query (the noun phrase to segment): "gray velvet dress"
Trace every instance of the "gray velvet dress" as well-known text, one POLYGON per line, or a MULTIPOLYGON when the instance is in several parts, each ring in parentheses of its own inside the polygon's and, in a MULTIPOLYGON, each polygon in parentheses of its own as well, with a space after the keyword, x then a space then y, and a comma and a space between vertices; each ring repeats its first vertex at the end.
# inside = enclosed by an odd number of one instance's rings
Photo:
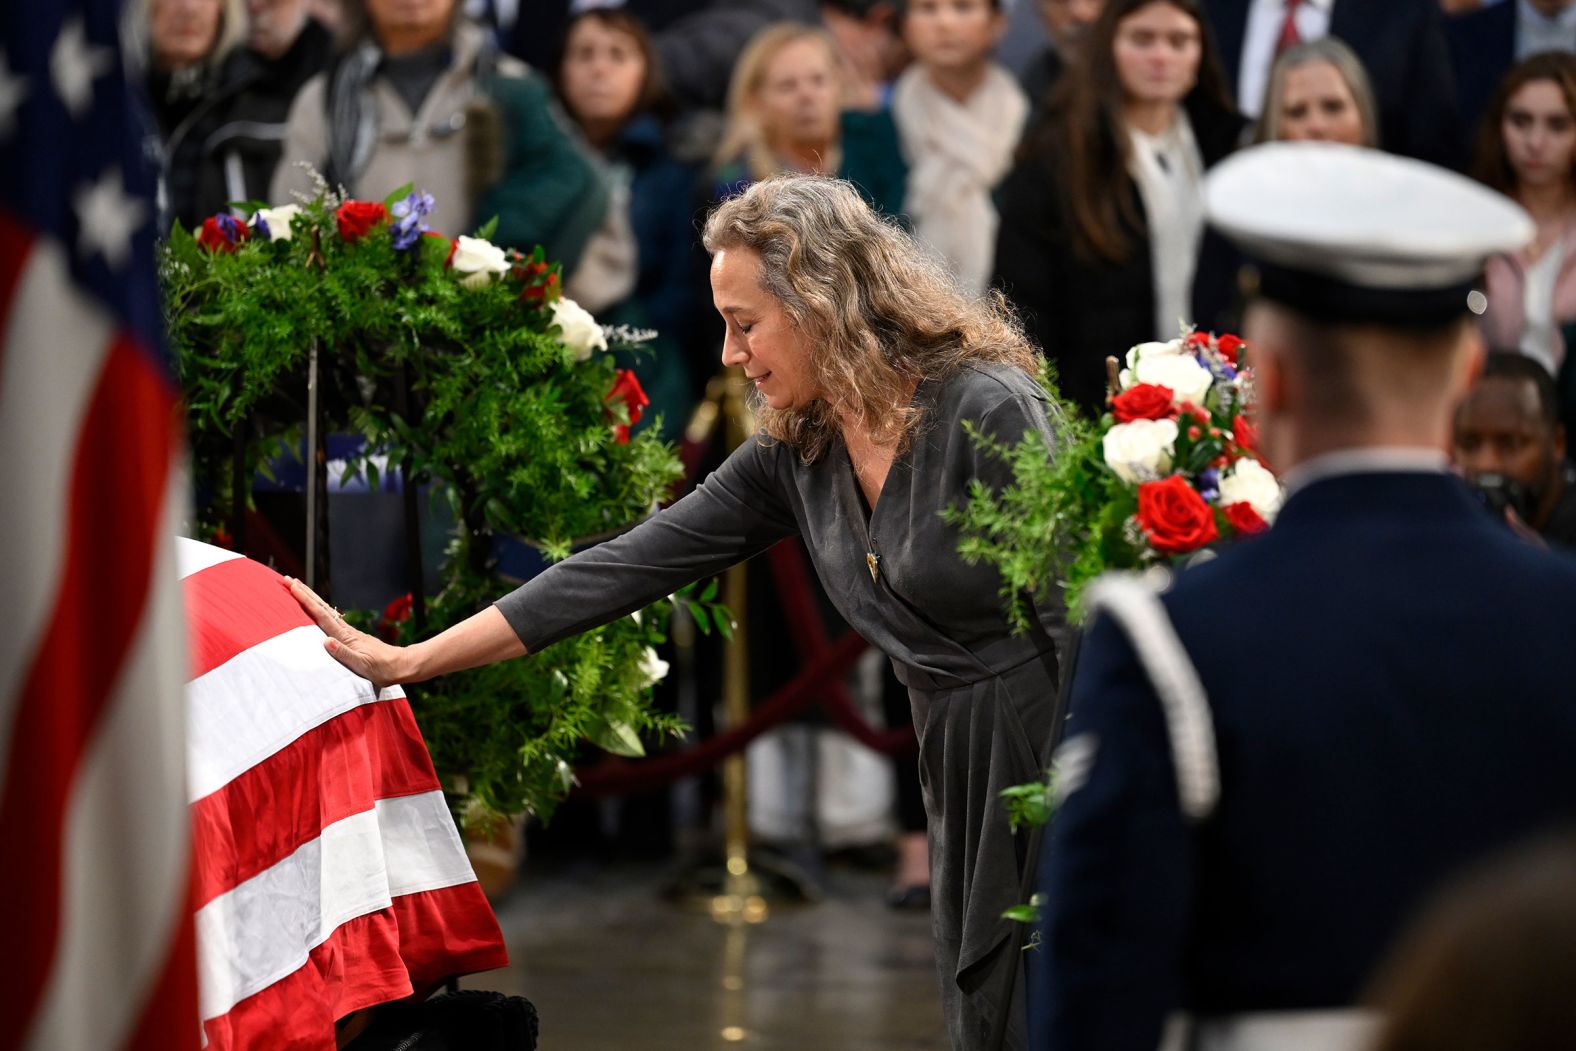
MULTIPOLYGON (((926 413, 907 447, 895 458, 873 513, 869 512, 845 449, 839 441, 816 463, 806 465, 790 447, 757 439, 745 443, 689 495, 628 533, 559 563, 498 602, 498 607, 530 651, 627 614, 796 534, 803 537, 825 590, 850 625, 893 660, 897 675, 909 689, 920 746, 920 776, 928 817, 932 875, 932 916, 945 1013, 955 1049, 982 1048, 1009 990, 1012 923, 1000 915, 1017 902, 1027 837, 1010 831, 999 792, 1043 775, 1059 668, 1053 639, 1060 639, 1065 625, 1059 604, 1038 609, 1041 630, 1014 636, 1006 621, 998 574, 988 566, 967 566, 957 554, 958 536, 939 513, 963 501, 973 478, 998 487, 1007 479, 1006 465, 978 450, 961 425, 967 419, 1000 441, 1017 442, 1031 427, 1051 438, 1045 398, 1034 380, 1010 366, 980 365, 922 383, 915 397, 926 413)), ((1023 997, 1015 994, 1006 1047, 1024 1048, 1023 997)))

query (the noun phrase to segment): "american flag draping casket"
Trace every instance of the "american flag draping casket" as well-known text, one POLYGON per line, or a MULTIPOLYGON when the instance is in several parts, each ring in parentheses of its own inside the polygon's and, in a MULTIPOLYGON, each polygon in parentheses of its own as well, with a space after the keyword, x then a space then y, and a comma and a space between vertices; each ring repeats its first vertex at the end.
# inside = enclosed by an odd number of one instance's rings
POLYGON ((189 788, 193 816, 200 1009, 209 1048, 267 1048, 273 1051, 333 1049, 335 1020, 357 1009, 424 991, 449 976, 496 968, 507 962, 499 928, 469 864, 408 702, 398 686, 379 692, 341 667, 323 649, 324 637, 288 593, 280 576, 258 563, 195 541, 181 539, 179 552, 193 663, 187 689, 189 788))

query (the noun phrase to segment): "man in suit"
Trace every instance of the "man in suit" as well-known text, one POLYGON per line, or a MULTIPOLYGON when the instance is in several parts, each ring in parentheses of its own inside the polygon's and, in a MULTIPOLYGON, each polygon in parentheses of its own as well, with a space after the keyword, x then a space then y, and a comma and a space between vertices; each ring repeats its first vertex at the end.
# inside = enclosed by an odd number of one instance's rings
POLYGON ((1021 84, 1036 113, 1043 110, 1048 96, 1069 64, 1076 58, 1079 49, 1104 7, 1104 0, 1036 0, 1036 11, 1046 33, 1047 44, 1044 50, 1031 61, 1021 74, 1021 84))
POLYGON ((1463 154, 1469 151, 1479 122, 1495 90, 1511 66, 1530 55, 1549 50, 1576 51, 1576 0, 1504 0, 1495 4, 1447 20, 1447 33, 1457 81, 1458 104, 1461 116, 1463 154))
POLYGON ((1534 234, 1530 217, 1501 196, 1426 164, 1354 147, 1301 143, 1258 146, 1223 162, 1205 180, 1208 217, 1255 262, 1258 290, 1245 326, 1256 383, 1261 450, 1281 472, 1288 496, 1271 529, 1179 574, 1163 597, 1128 580, 1090 593, 1097 610, 1075 673, 1067 738, 1056 760, 1056 806, 1041 866, 1042 952, 1029 966, 1034 1047, 1151 1051, 1192 1023, 1200 1047, 1357 1049, 1373 1019, 1350 1009, 1400 926, 1445 876, 1507 843, 1576 812, 1576 646, 1576 562, 1527 542, 1491 515, 1446 465, 1453 409, 1482 359, 1466 305, 1485 256, 1521 246, 1534 234))
POLYGON ((1455 85, 1438 0, 1204 0, 1204 7, 1216 35, 1227 75, 1245 115, 1259 115, 1275 55, 1290 44, 1332 35, 1351 45, 1367 70, 1379 105, 1383 147, 1394 152, 1452 166, 1459 161, 1455 85))

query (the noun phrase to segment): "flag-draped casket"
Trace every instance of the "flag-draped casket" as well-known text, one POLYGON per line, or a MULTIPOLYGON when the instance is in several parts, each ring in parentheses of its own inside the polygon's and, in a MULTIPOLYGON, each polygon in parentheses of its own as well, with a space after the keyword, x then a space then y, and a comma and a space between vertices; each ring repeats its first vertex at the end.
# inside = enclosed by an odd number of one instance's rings
POLYGON ((396 686, 379 692, 338 665, 323 649, 324 637, 289 594, 280 575, 255 562, 195 541, 181 540, 179 553, 188 620, 192 669, 187 689, 189 782, 194 831, 199 987, 204 1036, 211 1048, 332 1049, 334 1020, 366 1006, 425 991, 446 977, 502 966, 507 962, 498 926, 472 872, 405 694, 396 686))

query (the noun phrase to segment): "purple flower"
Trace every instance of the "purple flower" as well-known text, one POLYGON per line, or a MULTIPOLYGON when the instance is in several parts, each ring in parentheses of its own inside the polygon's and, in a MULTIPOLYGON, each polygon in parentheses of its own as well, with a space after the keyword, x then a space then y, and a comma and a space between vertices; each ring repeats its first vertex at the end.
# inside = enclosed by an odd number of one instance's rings
POLYGON ((392 242, 397 250, 405 251, 414 247, 429 228, 424 218, 434 209, 434 200, 430 194, 416 191, 392 206, 391 213, 395 220, 392 226, 392 242))
POLYGON ((226 239, 233 244, 239 242, 244 236, 244 232, 236 218, 227 213, 221 213, 217 217, 218 224, 226 239))
POLYGON ((1220 472, 1215 468, 1207 468, 1200 473, 1198 478, 1200 495, 1207 501, 1215 501, 1219 496, 1220 472))
POLYGON ((272 241, 272 237, 271 230, 267 221, 260 213, 253 218, 252 226, 254 235, 263 240, 272 241))

